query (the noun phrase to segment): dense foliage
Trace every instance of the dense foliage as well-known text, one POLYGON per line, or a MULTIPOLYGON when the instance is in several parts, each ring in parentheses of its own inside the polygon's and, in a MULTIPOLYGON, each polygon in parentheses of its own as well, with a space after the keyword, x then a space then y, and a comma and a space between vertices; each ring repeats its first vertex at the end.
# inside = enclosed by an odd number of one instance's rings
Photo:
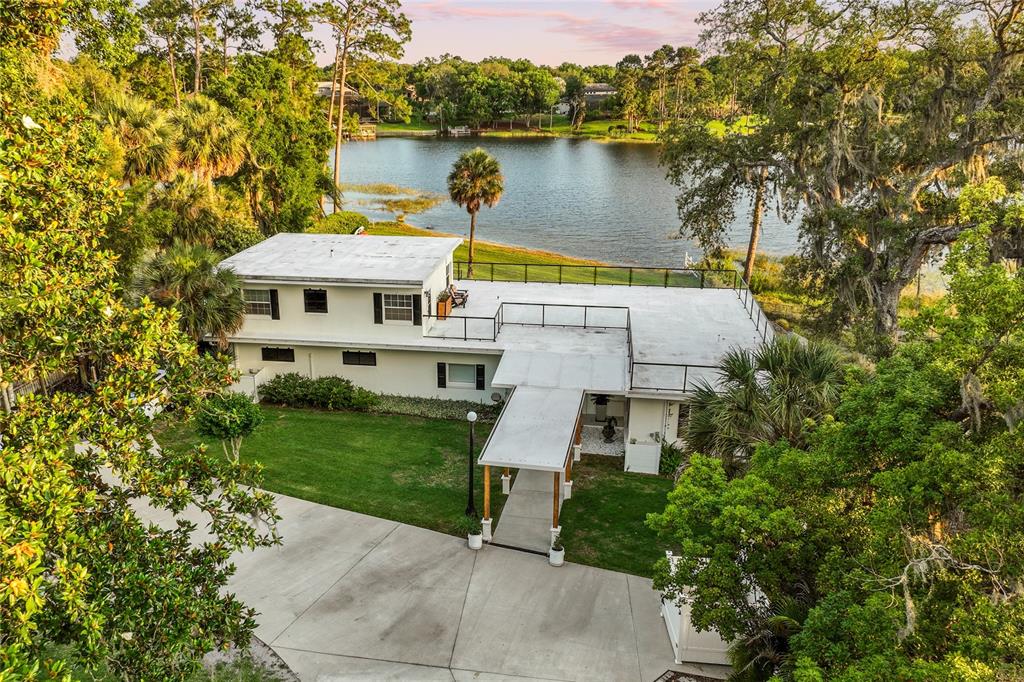
POLYGON ((371 392, 353 385, 351 381, 340 377, 328 376, 312 379, 296 373, 284 373, 259 386, 260 398, 267 403, 297 407, 313 407, 330 410, 339 409, 368 410, 377 404, 377 396, 371 392))
POLYGON ((250 397, 240 393, 226 392, 211 396, 199 407, 195 419, 197 432, 203 436, 214 438, 221 441, 225 456, 235 463, 239 462, 240 450, 243 439, 253 433, 264 421, 263 413, 250 397))
MULTIPOLYGON (((819 272, 834 324, 863 330, 863 348, 886 353, 897 339, 899 296, 927 261, 959 238, 973 223, 958 218, 957 207, 961 192, 989 176, 999 176, 1013 191, 1019 186, 1019 140, 1024 129, 1021 103, 1024 92, 1020 56, 1024 50, 1019 1, 969 2, 892 2, 881 0, 838 6, 828 2, 729 0, 703 17, 706 44, 721 52, 715 67, 733 87, 724 131, 714 128, 710 113, 679 123, 665 155, 683 192, 680 198, 684 229, 713 247, 731 221, 734 202, 741 195, 775 196, 789 210, 799 202, 804 249, 819 272)), ((992 225, 993 256, 1021 257, 1019 223, 992 225)))
POLYGON ((759 444, 744 475, 729 478, 723 459, 694 454, 663 514, 651 515, 649 523, 678 549, 678 563, 660 565, 657 583, 676 595, 689 594, 694 622, 735 641, 736 662, 751 680, 779 674, 796 679, 1014 679, 1024 673, 1024 603, 1020 598, 1024 556, 1024 438, 1018 426, 1024 401, 1024 364, 1020 350, 1024 301, 1021 270, 991 261, 986 223, 1004 217, 987 211, 994 188, 989 184, 962 197, 961 214, 978 222, 954 248, 946 266, 951 296, 915 319, 909 339, 873 371, 854 371, 836 409, 807 423, 804 437, 759 444))
POLYGON ((149 445, 153 410, 169 404, 188 414, 202 397, 230 381, 230 369, 216 357, 196 355, 195 344, 178 330, 177 314, 144 300, 131 306, 118 288, 113 254, 102 248, 107 224, 122 210, 123 194, 107 176, 100 133, 82 102, 65 89, 47 61, 8 45, 0 45, 0 274, 0 378, 4 407, 0 422, 0 677, 19 679, 63 678, 64 661, 48 659, 50 645, 67 645, 71 657, 86 668, 103 664, 121 679, 183 679, 195 669, 203 652, 231 643, 245 644, 254 626, 253 613, 223 589, 232 570, 228 560, 233 551, 274 542, 273 526, 253 526, 251 520, 276 521, 271 497, 257 490, 258 472, 198 449, 165 451, 149 445), (144 522, 134 510, 143 498, 158 509, 175 512, 198 506, 214 542, 194 546, 189 536, 196 525, 183 521, 168 530, 144 522), (65 376, 78 390, 56 385, 9 401, 23 383, 65 376))
POLYGON ((338 211, 324 217, 306 231, 311 233, 334 234, 353 234, 360 229, 368 229, 371 221, 365 216, 359 213, 351 211, 338 211))

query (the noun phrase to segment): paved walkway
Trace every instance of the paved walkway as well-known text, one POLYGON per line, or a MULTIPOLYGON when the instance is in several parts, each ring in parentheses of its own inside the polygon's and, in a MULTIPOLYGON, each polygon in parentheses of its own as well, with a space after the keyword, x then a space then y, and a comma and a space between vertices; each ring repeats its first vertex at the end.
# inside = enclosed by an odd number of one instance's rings
POLYGON ((492 540, 497 543, 546 553, 550 547, 553 504, 553 474, 549 472, 521 469, 516 472, 512 487, 492 534, 492 540))
MULTIPOLYGON (((229 588, 259 612, 257 635, 273 647, 303 680, 488 680, 511 679, 576 680, 653 680, 673 666, 671 649, 659 611, 659 600, 648 579, 572 564, 554 569, 536 555, 494 547, 473 552, 462 539, 411 526, 282 496, 278 498, 283 545, 241 554, 229 588)), ((722 673, 713 667, 690 667, 687 672, 722 673)), ((147 510, 154 521, 167 523, 170 516, 147 510)))

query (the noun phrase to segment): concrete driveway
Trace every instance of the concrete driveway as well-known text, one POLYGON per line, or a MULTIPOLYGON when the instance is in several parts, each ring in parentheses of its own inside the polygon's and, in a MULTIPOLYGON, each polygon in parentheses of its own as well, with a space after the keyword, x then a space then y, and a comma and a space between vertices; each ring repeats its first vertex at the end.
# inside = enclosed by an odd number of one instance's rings
POLYGON ((488 546, 479 552, 467 549, 465 540, 411 526, 279 495, 278 504, 283 545, 239 555, 230 587, 243 601, 260 612, 257 635, 272 647, 303 680, 470 680, 529 679, 558 680, 654 680, 670 668, 720 677, 722 669, 673 666, 671 649, 659 611, 659 600, 648 579, 574 564, 552 569, 543 556, 488 546))

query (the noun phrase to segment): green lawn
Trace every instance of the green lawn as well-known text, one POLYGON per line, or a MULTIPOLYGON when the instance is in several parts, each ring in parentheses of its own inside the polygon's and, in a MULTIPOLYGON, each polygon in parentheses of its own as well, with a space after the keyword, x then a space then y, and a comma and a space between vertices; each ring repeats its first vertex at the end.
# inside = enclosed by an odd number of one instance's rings
MULTIPOLYGON (((278 493, 452 534, 455 522, 465 511, 468 444, 467 422, 393 415, 322 411, 263 406, 266 422, 242 445, 242 460, 260 462, 264 467, 264 488, 278 493)), ((188 444, 201 441, 189 424, 168 423, 156 439, 164 446, 188 444)), ((492 516, 497 517, 504 503, 498 476, 492 474, 492 516)), ((492 425, 478 422, 476 426, 477 453, 492 425)), ((477 509, 482 512, 482 467, 477 467, 476 483, 477 509)), ((208 443, 219 451, 219 443, 208 443)))
MULTIPOLYGON (((530 130, 518 128, 511 130, 503 129, 502 121, 496 121, 493 129, 484 130, 481 135, 491 137, 553 136, 560 137, 582 137, 605 141, 657 142, 657 125, 645 123, 632 133, 626 133, 614 129, 627 124, 623 118, 610 120, 602 119, 585 120, 579 131, 573 131, 567 117, 562 115, 554 116, 550 127, 549 116, 535 116, 530 130)), ((408 123, 377 123, 378 132, 419 132, 436 130, 435 124, 420 120, 413 120, 408 123)), ((507 129, 507 121, 503 124, 507 129)))
MULTIPOLYGON (((242 446, 242 459, 260 462, 264 468, 264 488, 278 493, 456 535, 455 523, 464 513, 466 497, 467 424, 461 421, 351 412, 335 412, 263 406, 266 421, 242 446)), ((662 550, 653 533, 643 525, 647 512, 662 511, 672 483, 668 478, 623 472, 620 458, 587 456, 573 468, 574 496, 563 506, 562 525, 568 560, 648 577, 662 550)), ((164 447, 187 446, 201 441, 190 425, 177 422, 168 414, 158 428, 157 439, 164 447)), ((498 520, 506 498, 501 492, 499 472, 492 472, 492 517, 498 520)), ((478 512, 483 510, 483 467, 477 467, 475 492, 478 512)), ((492 425, 478 421, 476 428, 478 453, 492 425)), ((219 453, 219 443, 207 444, 219 453)))
MULTIPOLYGON (((685 287, 700 287, 700 277, 698 273, 672 271, 663 269, 633 270, 632 280, 628 269, 604 268, 598 267, 596 281, 593 265, 602 266, 601 262, 571 257, 556 253, 486 242, 478 239, 475 244, 474 253, 475 265, 473 279, 522 282, 525 276, 531 282, 557 282, 570 283, 635 285, 685 287), (561 265, 561 273, 557 267, 531 267, 527 270, 523 265, 561 265)), ((394 222, 374 223, 367 233, 379 235, 426 236, 456 236, 449 233, 423 229, 394 222)), ((717 275, 709 274, 704 277, 706 286, 732 286, 733 276, 730 272, 717 275)), ((465 240, 454 255, 456 261, 465 261, 468 256, 468 244, 465 240)))
POLYGON ((674 485, 668 477, 623 472, 620 458, 586 455, 573 468, 573 497, 564 504, 560 520, 567 560, 574 562, 650 577, 655 560, 663 557, 665 548, 645 525, 646 513, 664 511, 667 495, 674 485))

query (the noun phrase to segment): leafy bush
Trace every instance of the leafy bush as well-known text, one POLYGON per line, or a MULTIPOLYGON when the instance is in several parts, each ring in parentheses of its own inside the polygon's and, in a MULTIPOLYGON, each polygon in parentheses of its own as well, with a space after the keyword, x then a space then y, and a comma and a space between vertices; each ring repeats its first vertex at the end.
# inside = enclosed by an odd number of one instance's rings
POLYGON ((270 403, 285 405, 299 405, 304 403, 307 395, 307 384, 310 380, 302 375, 295 373, 278 374, 268 382, 260 386, 259 392, 263 401, 270 403))
POLYGON ((220 440, 226 456, 233 462, 238 462, 241 443, 244 437, 251 435, 254 430, 264 422, 264 416, 258 405, 254 404, 248 396, 238 393, 225 393, 212 396, 203 403, 195 418, 198 434, 220 440), (230 454, 227 448, 230 444, 230 454))
POLYGON ((285 373, 277 376, 261 386, 260 390, 263 400, 267 402, 295 407, 313 407, 331 410, 367 410, 375 406, 379 400, 376 394, 356 386, 350 381, 341 377, 329 376, 311 379, 295 373, 285 373))
POLYGON ((666 441, 662 441, 659 465, 659 474, 664 475, 674 475, 683 461, 684 454, 682 449, 678 446, 672 443, 666 441))
POLYGON ((326 216, 307 230, 308 233, 329 234, 353 234, 360 228, 368 229, 370 225, 369 218, 359 213, 351 211, 340 211, 326 216))

